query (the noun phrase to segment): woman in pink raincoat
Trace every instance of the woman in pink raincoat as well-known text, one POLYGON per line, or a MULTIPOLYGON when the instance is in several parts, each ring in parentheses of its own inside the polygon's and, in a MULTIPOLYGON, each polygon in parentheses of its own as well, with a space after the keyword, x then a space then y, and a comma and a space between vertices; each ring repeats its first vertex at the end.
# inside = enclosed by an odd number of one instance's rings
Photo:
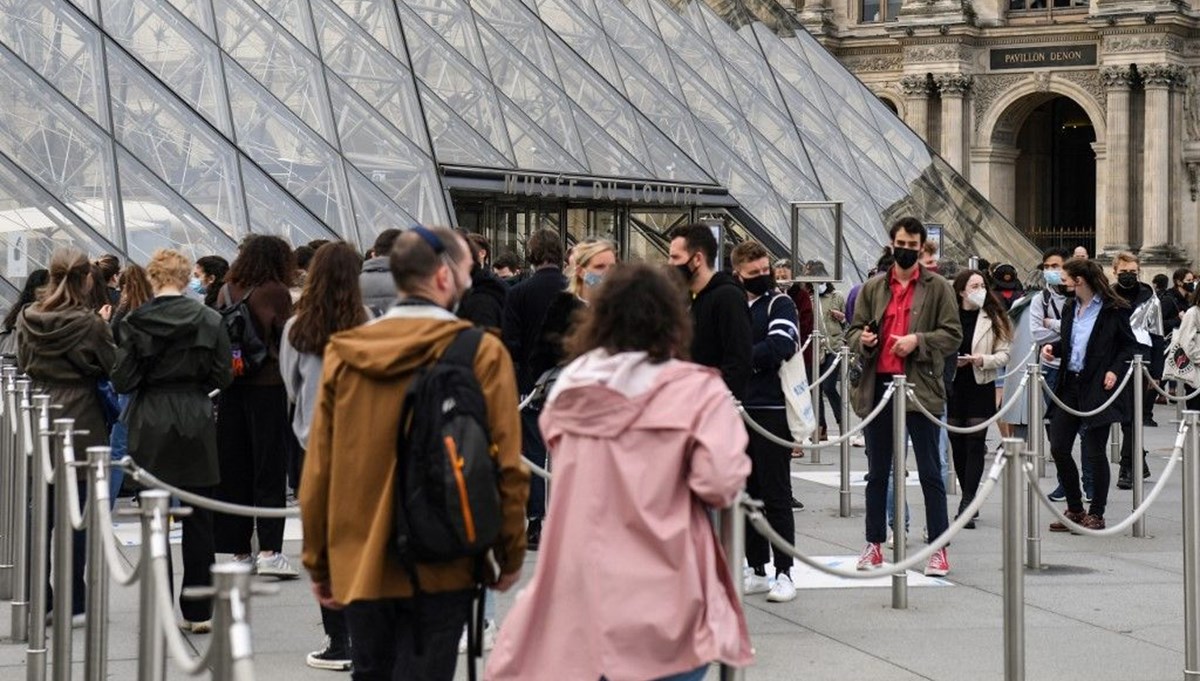
POLYGON ((750 470, 746 434, 719 373, 682 360, 692 333, 683 292, 667 271, 644 265, 628 265, 610 272, 567 344, 575 358, 560 375, 539 421, 553 461, 554 491, 543 530, 538 570, 507 616, 487 667, 487 678, 496 681, 689 681, 702 678, 710 662, 720 661, 741 667, 753 662, 746 622, 726 562, 713 531, 706 509, 733 504, 750 470))

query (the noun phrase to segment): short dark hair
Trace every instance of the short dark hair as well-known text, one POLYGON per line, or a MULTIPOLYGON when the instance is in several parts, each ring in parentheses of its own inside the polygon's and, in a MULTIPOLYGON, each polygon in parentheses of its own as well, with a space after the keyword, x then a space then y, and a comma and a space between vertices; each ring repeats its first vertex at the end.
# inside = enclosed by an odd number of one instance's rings
POLYGON ((452 230, 441 228, 425 228, 440 242, 441 252, 437 251, 416 229, 405 231, 396 239, 389 256, 389 267, 398 291, 406 293, 411 292, 429 279, 444 261, 443 256, 456 263, 463 258, 465 249, 461 236, 452 230))
POLYGON ((718 249, 718 245, 711 228, 707 225, 699 223, 694 223, 674 228, 670 234, 671 240, 682 238, 685 242, 685 247, 689 254, 700 252, 704 254, 705 260, 709 267, 714 266, 718 249))
POLYGON ((507 251, 500 254, 493 262, 493 267, 498 270, 501 269, 508 269, 514 271, 521 269, 521 263, 516 254, 511 251, 507 251))
POLYGON ((294 248, 294 257, 297 268, 301 270, 307 270, 310 263, 316 253, 316 249, 308 245, 302 245, 294 248))
POLYGON ((322 247, 333 242, 328 239, 315 239, 305 244, 314 251, 314 253, 322 247))
POLYGON ((896 235, 902 230, 911 235, 917 235, 922 246, 924 245, 928 237, 927 229, 923 223, 914 217, 909 216, 900 218, 893 223, 889 231, 889 241, 894 242, 896 235))
POLYGON ((561 265, 563 261, 563 247, 561 238, 557 231, 546 229, 542 229, 534 232, 527 241, 527 258, 531 266, 536 267, 546 265, 561 265))
POLYGON ((618 266, 607 275, 566 342, 566 347, 572 356, 578 356, 600 347, 610 353, 645 351, 652 362, 660 363, 674 358, 687 359, 691 340, 692 328, 687 303, 689 297, 682 284, 682 277, 660 266, 644 264, 627 264, 618 266))
POLYGON ((1159 274, 1154 276, 1152 280, 1153 285, 1156 289, 1163 290, 1169 287, 1170 281, 1166 274, 1159 274))
POLYGON ((730 255, 732 266, 736 268, 745 263, 758 260, 762 258, 769 258, 769 254, 765 247, 755 241, 745 241, 734 248, 730 255))
POLYGON ((491 250, 490 241, 481 234, 475 233, 466 233, 465 237, 472 250, 472 260, 474 260, 476 252, 483 250, 485 254, 485 259, 490 258, 491 250))
POLYGON ((372 249, 374 257, 386 257, 390 254, 397 239, 403 231, 394 228, 390 228, 384 230, 377 236, 372 249))
POLYGON ((1041 262, 1044 263, 1049 259, 1057 256, 1061 258, 1065 261, 1068 260, 1071 256, 1065 248, 1061 247, 1051 247, 1043 250, 1041 262))

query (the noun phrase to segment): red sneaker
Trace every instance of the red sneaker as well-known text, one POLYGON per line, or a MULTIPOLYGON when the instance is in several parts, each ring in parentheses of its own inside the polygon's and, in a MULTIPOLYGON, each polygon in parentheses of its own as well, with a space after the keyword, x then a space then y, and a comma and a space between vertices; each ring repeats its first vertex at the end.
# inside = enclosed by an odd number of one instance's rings
POLYGON ((880 567, 883 563, 883 556, 880 543, 868 543, 864 549, 857 564, 857 570, 868 570, 880 567))
POLYGON ((946 548, 941 548, 931 556, 924 573, 927 576, 946 576, 950 568, 948 561, 947 552, 946 548))

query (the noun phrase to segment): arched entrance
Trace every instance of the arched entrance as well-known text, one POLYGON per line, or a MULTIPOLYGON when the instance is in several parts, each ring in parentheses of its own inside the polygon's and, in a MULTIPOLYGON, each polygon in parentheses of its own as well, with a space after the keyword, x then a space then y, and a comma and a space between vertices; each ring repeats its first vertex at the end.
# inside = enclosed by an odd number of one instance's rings
POLYGON ((1060 246, 1070 248, 1080 245, 1086 246, 1090 253, 1095 253, 1097 181, 1095 152, 1096 132, 1087 114, 1079 104, 1065 96, 1056 96, 1031 110, 1016 135, 1015 146, 1018 152, 1015 164, 1014 209, 1013 222, 1041 247, 1060 246))
POLYGON ((984 192, 991 203, 1041 247, 1085 245, 1094 254, 1097 232, 1103 232, 1106 124, 1103 109, 1088 91, 1061 76, 1036 74, 1010 88, 987 107, 979 119, 971 155, 971 181, 984 192))

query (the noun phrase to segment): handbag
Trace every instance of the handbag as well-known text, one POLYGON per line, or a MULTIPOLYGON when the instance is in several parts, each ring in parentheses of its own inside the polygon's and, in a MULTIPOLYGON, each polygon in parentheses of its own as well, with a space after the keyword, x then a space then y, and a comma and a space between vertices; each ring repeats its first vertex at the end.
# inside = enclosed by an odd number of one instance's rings
MULTIPOLYGON (((803 352, 797 343, 797 351, 781 365, 778 373, 784 397, 788 427, 793 439, 798 442, 810 437, 816 431, 817 421, 811 398, 811 388, 807 375, 803 352)), ((770 307, 775 300, 773 297, 768 307, 768 317, 770 314, 770 307)))
POLYGON ((1200 387, 1200 372, 1185 351, 1179 341, 1180 330, 1175 330, 1165 353, 1165 363, 1163 371, 1163 380, 1180 380, 1193 388, 1200 387))

